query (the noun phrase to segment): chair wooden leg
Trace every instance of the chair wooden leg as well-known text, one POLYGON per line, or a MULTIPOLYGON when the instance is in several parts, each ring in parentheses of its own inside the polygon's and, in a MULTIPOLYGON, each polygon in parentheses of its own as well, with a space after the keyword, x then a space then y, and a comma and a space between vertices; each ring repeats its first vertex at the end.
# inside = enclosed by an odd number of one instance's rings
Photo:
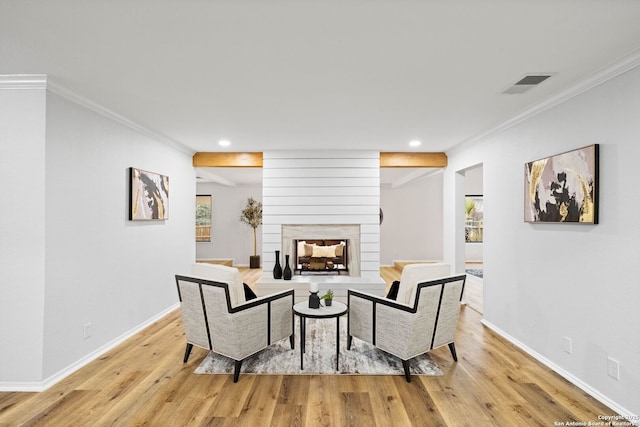
POLYGON ((294 334, 291 334, 289 338, 290 342, 291 349, 295 349, 295 339, 294 334))
POLYGON ((456 352, 454 343, 449 343, 448 345, 453 358, 456 363, 458 360, 456 352))
POLYGON ((191 351, 193 347, 193 344, 187 343, 184 356, 183 363, 185 363, 187 362, 190 355, 191 351))
POLYGON ((408 360, 402 360, 402 362, 405 374, 405 378, 408 383, 412 382, 411 381, 410 369, 408 360))
POLYGON ((233 382, 236 384, 239 378, 241 367, 243 361, 241 360, 236 360, 234 364, 234 373, 233 382))
POLYGON ((350 350, 351 348, 352 341, 352 337, 353 336, 349 335, 347 337, 347 349, 350 350))

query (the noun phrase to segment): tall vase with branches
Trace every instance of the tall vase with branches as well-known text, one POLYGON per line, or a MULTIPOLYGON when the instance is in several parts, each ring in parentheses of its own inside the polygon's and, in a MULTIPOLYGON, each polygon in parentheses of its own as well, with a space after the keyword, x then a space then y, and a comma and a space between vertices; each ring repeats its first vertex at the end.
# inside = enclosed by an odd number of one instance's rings
POLYGON ((248 225, 253 228, 254 242, 254 255, 250 259, 250 268, 259 268, 260 264, 260 258, 257 254, 257 233, 256 231, 258 226, 262 225, 262 203, 249 196, 247 203, 240 216, 240 221, 248 225))

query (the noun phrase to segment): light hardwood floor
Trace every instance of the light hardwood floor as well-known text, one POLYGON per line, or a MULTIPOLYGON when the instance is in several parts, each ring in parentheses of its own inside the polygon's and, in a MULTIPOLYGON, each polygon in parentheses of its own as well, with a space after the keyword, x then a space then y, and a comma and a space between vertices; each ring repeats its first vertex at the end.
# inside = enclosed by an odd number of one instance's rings
MULTIPOLYGON (((70 426, 205 426, 531 426, 553 426, 555 422, 580 421, 596 421, 599 414, 611 415, 612 411, 482 326, 480 314, 463 305, 456 340, 459 362, 453 362, 447 346, 431 351, 432 357, 445 373, 440 377, 414 376, 411 383, 406 383, 403 376, 275 376, 242 374, 238 383, 234 384, 230 375, 194 375, 193 372, 207 353, 195 347, 188 363, 182 364, 185 343, 179 311, 175 311, 88 365, 42 393, 0 393, 0 426, 35 425, 70 426)), ((389 268, 380 272, 386 281, 399 279, 400 271, 389 268)), ((259 270, 243 270, 243 279, 250 284, 255 283, 259 270)))

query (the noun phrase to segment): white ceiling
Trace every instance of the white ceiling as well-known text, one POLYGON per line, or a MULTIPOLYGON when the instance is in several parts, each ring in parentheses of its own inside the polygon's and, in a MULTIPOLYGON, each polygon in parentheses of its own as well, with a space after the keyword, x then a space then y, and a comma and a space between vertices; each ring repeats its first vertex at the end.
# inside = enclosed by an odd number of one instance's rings
POLYGON ((377 0, 137 0, 133 1, 95 0, 0 0, 0 74, 48 74, 50 83, 59 92, 80 96, 192 151, 254 151, 298 149, 365 149, 385 151, 445 151, 488 131, 637 51, 640 47, 640 0, 377 0), (557 73, 525 94, 505 95, 500 93, 527 73, 557 73), (219 139, 231 140, 231 146, 223 149, 216 144, 219 139), (423 142, 417 150, 407 145, 413 138, 423 142))

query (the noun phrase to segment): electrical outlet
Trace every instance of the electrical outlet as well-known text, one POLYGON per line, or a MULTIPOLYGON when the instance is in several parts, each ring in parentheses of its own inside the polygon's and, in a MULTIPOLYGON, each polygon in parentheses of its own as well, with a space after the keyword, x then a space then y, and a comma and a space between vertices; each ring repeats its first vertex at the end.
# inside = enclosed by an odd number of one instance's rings
POLYGON ((91 322, 87 322, 89 323, 85 323, 83 327, 83 339, 88 339, 91 335, 91 322))
POLYGON ((571 338, 565 336, 564 338, 563 336, 563 349, 566 353, 571 354, 572 354, 572 342, 571 338))
POLYGON ((608 357, 607 362, 607 371, 609 376, 617 380, 621 379, 620 378, 619 363, 617 360, 613 359, 610 357, 608 357))

